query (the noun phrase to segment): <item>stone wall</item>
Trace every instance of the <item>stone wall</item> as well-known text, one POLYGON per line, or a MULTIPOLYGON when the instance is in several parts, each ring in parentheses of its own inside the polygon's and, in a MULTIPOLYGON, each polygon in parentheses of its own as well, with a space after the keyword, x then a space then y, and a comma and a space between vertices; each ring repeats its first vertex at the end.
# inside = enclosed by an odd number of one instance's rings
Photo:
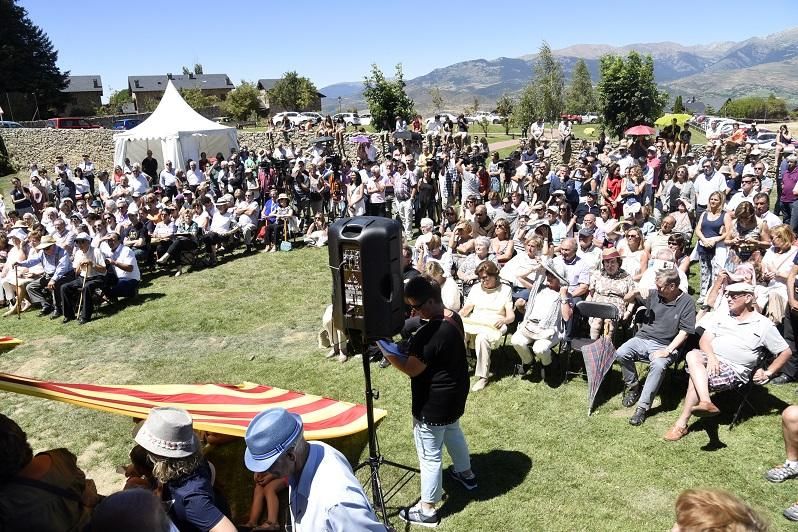
MULTIPOLYGON (((76 130, 36 128, 23 128, 19 129, 0 129, 0 136, 4 142, 13 165, 20 169, 26 169, 31 162, 36 162, 50 170, 59 155, 74 168, 81 160, 84 153, 89 154, 98 169, 111 171, 113 167, 114 144, 113 135, 116 131, 106 129, 76 130)), ((273 134, 273 144, 267 132, 238 130, 239 145, 245 145, 251 150, 257 151, 261 148, 271 148, 284 141, 280 131, 273 134)), ((288 139, 298 147, 306 148, 311 146, 311 141, 316 138, 316 134, 308 132, 292 132, 288 139)), ((345 156, 354 159, 356 155, 356 145, 347 140, 356 133, 349 131, 345 145, 345 156)), ((371 135, 375 142, 379 142, 376 135, 371 135)))
MULTIPOLYGON (((113 135, 115 131, 105 129, 85 130, 24 129, 0 129, 0 134, 9 153, 12 163, 19 169, 27 168, 30 163, 35 161, 49 169, 54 163, 56 156, 61 155, 74 168, 81 160, 82 154, 89 153, 97 168, 112 171, 114 148, 113 135)), ((238 130, 239 145, 246 145, 250 151, 257 151, 261 148, 270 149, 280 143, 285 143, 281 131, 270 134, 266 132, 238 130)), ((299 148, 309 148, 316 137, 314 132, 299 131, 290 133, 289 140, 299 148)), ((345 149, 345 157, 353 161, 356 157, 357 145, 348 140, 357 133, 351 130, 346 134, 345 149)), ((557 142, 550 143, 552 162, 560 162, 560 156, 557 142)), ((774 161, 772 152, 764 152, 764 159, 772 172, 774 161)), ((696 145, 693 149, 697 159, 704 155, 705 147, 696 145)), ((378 149, 381 147, 378 135, 369 134, 378 149)), ((578 152, 575 147, 572 156, 572 163, 577 158, 578 152)), ((744 157, 744 150, 740 149, 737 154, 741 161, 744 157)))

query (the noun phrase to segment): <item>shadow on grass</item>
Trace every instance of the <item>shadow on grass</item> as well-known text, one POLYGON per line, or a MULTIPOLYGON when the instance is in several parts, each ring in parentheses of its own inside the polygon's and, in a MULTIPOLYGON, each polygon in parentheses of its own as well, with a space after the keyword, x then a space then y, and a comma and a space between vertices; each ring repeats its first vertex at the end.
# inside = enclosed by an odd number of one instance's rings
POLYGON ((504 495, 524 482, 533 465, 532 459, 524 453, 517 451, 495 449, 485 453, 471 455, 472 470, 478 475, 479 488, 470 492, 444 472, 443 484, 447 494, 446 500, 439 510, 442 517, 461 512, 472 500, 487 501, 504 495))
MULTIPOLYGON (((705 451, 714 451, 728 447, 721 439, 721 426, 725 426, 727 430, 731 430, 730 425, 743 399, 743 391, 730 390, 715 394, 711 399, 721 411, 720 415, 711 418, 699 419, 690 425, 690 432, 697 432, 704 430, 710 440, 701 449, 705 451)), ((790 405, 781 399, 770 394, 766 386, 754 386, 747 398, 748 403, 743 405, 741 415, 735 428, 740 431, 740 425, 755 416, 766 415, 780 412, 790 405)))
POLYGON ((98 308, 96 312, 97 316, 108 317, 123 311, 127 308, 138 307, 166 296, 166 294, 158 292, 143 293, 145 294, 140 293, 135 297, 120 299, 117 303, 111 304, 98 308))

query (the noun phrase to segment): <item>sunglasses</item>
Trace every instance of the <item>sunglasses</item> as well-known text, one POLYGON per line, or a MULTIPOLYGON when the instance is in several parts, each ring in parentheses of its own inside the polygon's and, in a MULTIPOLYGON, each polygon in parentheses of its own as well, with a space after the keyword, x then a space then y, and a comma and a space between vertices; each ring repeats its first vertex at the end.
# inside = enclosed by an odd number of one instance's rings
POLYGON ((425 302, 413 304, 414 303, 407 303, 413 310, 417 310, 424 306, 424 305, 426 302, 425 300, 425 302))

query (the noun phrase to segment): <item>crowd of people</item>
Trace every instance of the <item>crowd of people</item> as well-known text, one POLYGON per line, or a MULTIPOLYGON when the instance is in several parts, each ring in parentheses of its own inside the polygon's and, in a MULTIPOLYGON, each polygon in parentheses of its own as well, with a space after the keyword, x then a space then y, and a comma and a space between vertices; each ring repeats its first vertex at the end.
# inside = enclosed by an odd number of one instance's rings
MULTIPOLYGON (((42 316, 89 322, 97 305, 136 295, 142 271, 175 266, 177 275, 203 255, 206 267, 216 266, 219 254, 239 247, 271 253, 299 234, 308 245, 324 246, 329 222, 341 217, 367 215, 397 218, 403 230, 402 259, 408 312, 425 321, 432 315, 450 324, 447 335, 459 337, 476 359, 473 384, 458 361, 424 358, 429 346, 417 346, 418 364, 384 358, 416 381, 432 367, 449 375, 459 406, 470 390, 478 393, 492 382, 491 354, 508 340, 518 356, 516 375, 526 376, 538 369, 543 380, 553 385, 563 374, 558 355, 578 335, 612 338, 625 385, 621 404, 635 408, 629 422, 634 426, 644 423, 668 368, 685 359, 689 382, 681 414, 663 438, 671 442, 687 436, 689 417, 719 414, 709 393, 744 386, 747 382, 782 384, 798 379, 795 339, 798 305, 794 283, 798 265, 795 231, 798 227, 798 160, 791 154, 775 167, 754 148, 741 157, 730 143, 701 150, 676 123, 660 136, 619 141, 577 142, 568 123, 560 124, 555 140, 540 133, 543 121, 533 124, 518 150, 504 158, 464 131, 456 135, 435 117, 426 128, 397 119, 397 126, 412 133, 391 138, 381 149, 365 138, 350 160, 340 148, 343 138, 298 149, 288 135, 272 149, 241 149, 188 162, 183 169, 149 155, 141 161, 117 166, 112 173, 97 169, 87 154, 74 169, 59 157, 51 175, 41 164, 32 164, 27 182, 17 178, 1 212, 0 261, 7 316, 38 307, 42 316), (583 301, 615 307, 617 319, 581 316, 578 304, 583 301), (641 360, 651 366, 643 382, 634 367, 641 360), (688 277, 697 276, 699 289, 691 295, 688 277)), ((447 409, 444 432, 417 417, 425 410, 414 404, 416 442, 422 467, 422 501, 399 516, 416 524, 436 525, 435 505, 440 499, 440 463, 430 462, 428 452, 440 453, 444 443, 457 459, 451 475, 468 489, 477 487, 457 420, 463 411, 447 409)), ((255 475, 261 509, 286 482, 280 475, 255 475)), ((325 319, 330 356, 349 359, 346 337, 325 319)), ((798 458, 788 444, 787 462, 770 480, 798 477, 798 458)), ((197 459, 189 465, 203 470, 201 484, 208 490, 211 471, 197 459)), ((785 441, 792 437, 791 412, 785 411, 785 441)), ((191 515, 170 511, 170 518, 191 519, 191 515)), ((175 479, 154 477, 158 486, 175 479)), ((220 505, 212 518, 226 515, 220 505)), ((787 517, 798 519, 796 508, 787 517)), ((199 529, 227 529, 195 525, 199 529)))

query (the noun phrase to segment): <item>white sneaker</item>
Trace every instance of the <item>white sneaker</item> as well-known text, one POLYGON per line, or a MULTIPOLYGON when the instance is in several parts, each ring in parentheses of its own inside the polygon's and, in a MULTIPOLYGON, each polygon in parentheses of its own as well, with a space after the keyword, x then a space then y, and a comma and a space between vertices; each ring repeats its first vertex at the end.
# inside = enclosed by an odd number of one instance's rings
POLYGON ((482 390, 486 387, 488 383, 488 379, 486 378, 479 378, 472 387, 471 389, 473 392, 477 392, 482 390))

